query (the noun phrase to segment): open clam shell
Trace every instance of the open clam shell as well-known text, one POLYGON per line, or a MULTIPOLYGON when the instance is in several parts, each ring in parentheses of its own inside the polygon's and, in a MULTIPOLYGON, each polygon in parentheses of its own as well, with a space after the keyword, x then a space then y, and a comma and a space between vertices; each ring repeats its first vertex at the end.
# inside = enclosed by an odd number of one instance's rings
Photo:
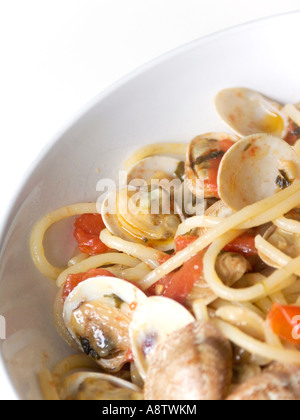
POLYGON ((94 372, 78 372, 68 376, 59 387, 58 391, 61 399, 64 400, 135 400, 142 399, 142 392, 138 387, 131 383, 120 378, 111 375, 94 372))
POLYGON ((143 159, 137 163, 128 171, 127 180, 128 185, 132 182, 134 186, 134 180, 145 180, 147 183, 151 180, 172 179, 177 178, 177 174, 178 168, 180 164, 180 160, 171 157, 163 156, 153 156, 143 159))
POLYGON ((221 159, 226 151, 238 140, 236 137, 226 133, 207 133, 196 137, 190 142, 187 152, 185 167, 185 181, 188 188, 196 197, 205 198, 218 197, 217 185, 212 186, 210 180, 208 181, 212 165, 219 165, 221 159))
POLYGON ((157 296, 149 298, 140 305, 135 312, 130 327, 130 341, 135 363, 138 370, 142 378, 145 379, 148 367, 148 358, 158 344, 162 343, 171 333, 195 321, 191 313, 180 304, 168 298, 157 296))
POLYGON ((182 218, 180 206, 177 206, 176 200, 168 190, 159 186, 141 188, 127 187, 122 188, 118 191, 113 191, 106 196, 102 205, 102 215, 103 221, 110 233, 123 239, 128 241, 150 246, 158 250, 167 251, 174 249, 174 238, 178 227, 182 218))
POLYGON ((281 139, 267 134, 257 134, 244 138, 231 147, 224 156, 221 162, 218 175, 218 185, 220 197, 226 205, 232 209, 237 211, 246 206, 254 203, 271 196, 280 190, 290 185, 295 179, 299 179, 300 175, 300 160, 294 149, 281 139))
POLYGON ((281 105, 278 103, 256 91, 245 88, 228 88, 219 92, 215 99, 215 105, 218 113, 224 121, 234 132, 242 137, 257 133, 268 133, 282 138, 286 135, 288 127, 288 119, 281 105))
MULTIPOLYGON (((279 250, 288 256, 292 258, 297 258, 300 254, 300 235, 296 233, 288 232, 273 225, 266 231, 263 237, 272 245, 279 250)), ((268 266, 276 268, 281 268, 283 265, 279 264, 276 258, 271 258, 265 255, 263 252, 259 250, 259 256, 268 266)))
POLYGON ((129 327, 134 311, 143 301, 147 299, 145 294, 132 284, 121 279, 101 276, 86 280, 81 283, 70 293, 65 302, 63 308, 63 317, 66 327, 80 349, 85 353, 90 356, 103 368, 109 371, 119 371, 127 361, 130 350, 129 333, 129 327))

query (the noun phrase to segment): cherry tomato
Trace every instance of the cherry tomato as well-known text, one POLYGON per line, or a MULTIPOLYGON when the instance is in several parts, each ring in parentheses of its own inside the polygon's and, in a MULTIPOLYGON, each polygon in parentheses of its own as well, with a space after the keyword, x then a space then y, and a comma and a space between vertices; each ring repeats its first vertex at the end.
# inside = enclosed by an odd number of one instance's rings
POLYGON ((255 240, 256 232, 248 231, 250 232, 246 232, 237 238, 227 245, 224 249, 224 251, 238 253, 245 254, 249 256, 257 256, 258 252, 255 246, 255 240))
POLYGON ((102 218, 100 214, 84 214, 77 218, 74 225, 75 227, 74 236, 78 243, 79 250, 85 254, 91 255, 95 255, 105 253, 110 249, 99 239, 100 232, 105 228, 102 218))
POLYGON ((62 297, 64 301, 77 285, 86 280, 93 277, 100 276, 115 277, 114 275, 107 270, 103 269, 91 269, 85 273, 71 274, 69 274, 64 285, 62 296, 62 297))
POLYGON ((198 239, 198 237, 194 235, 180 235, 182 236, 178 236, 175 240, 176 252, 178 252, 184 249, 196 240, 198 239))
POLYGON ((268 319, 274 333, 284 340, 289 342, 293 344, 300 345, 300 307, 292 306, 286 306, 274 303, 271 310, 268 315, 268 319))

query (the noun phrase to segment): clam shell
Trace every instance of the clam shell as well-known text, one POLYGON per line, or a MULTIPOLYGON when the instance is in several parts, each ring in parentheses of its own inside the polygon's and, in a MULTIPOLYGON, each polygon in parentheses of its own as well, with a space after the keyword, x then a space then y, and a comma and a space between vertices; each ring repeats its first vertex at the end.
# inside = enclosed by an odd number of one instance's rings
POLYGON ((283 175, 279 172, 283 168, 288 167, 294 178, 291 182, 300 177, 300 160, 294 149, 281 139, 267 134, 256 134, 245 138, 239 141, 226 152, 221 162, 218 175, 218 184, 220 197, 226 205, 232 209, 237 211, 249 205, 271 196, 279 191, 278 178, 283 175))
POLYGON ((205 188, 205 182, 206 174, 205 168, 199 172, 196 164, 198 158, 206 155, 214 151, 219 150, 218 145, 220 141, 226 140, 230 140, 234 142, 238 140, 235 136, 225 133, 218 132, 216 133, 212 132, 197 136, 191 141, 187 150, 185 169, 185 181, 188 188, 196 197, 207 198, 216 197, 215 192, 212 192, 205 188))
POLYGON ((256 91, 245 88, 228 88, 219 92, 215 99, 215 104, 217 112, 227 125, 237 134, 243 137, 258 133, 268 133, 282 138, 286 135, 288 124, 288 119, 280 104, 256 91))
POLYGON ((130 332, 130 336, 131 346, 136 366, 142 378, 145 379, 148 367, 148 361, 149 355, 153 352, 157 345, 161 343, 173 332, 195 321, 191 313, 180 304, 168 298, 157 296, 149 298, 140 305, 135 312, 129 328, 130 332))
POLYGON ((128 185, 133 181, 139 179, 143 180, 148 181, 157 175, 161 174, 165 174, 169 179, 176 178, 176 171, 180 162, 180 160, 171 157, 161 156, 153 156, 143 159, 133 166, 128 172, 127 179, 128 185))
MULTIPOLYGON (((277 248, 282 252, 292 258, 297 258, 300 254, 300 235, 285 231, 276 227, 276 226, 272 225, 265 233, 262 237, 269 242, 277 248)), ((268 266, 276 268, 282 268, 282 265, 277 263, 279 262, 274 259, 271 259, 264 254, 263 252, 259 251, 259 256, 268 266)))
MULTIPOLYGON (((169 204, 171 202, 169 192, 160 187, 160 190, 165 194, 166 204, 166 214, 162 214, 158 215, 159 219, 159 223, 164 222, 163 228, 159 225, 150 224, 155 223, 155 219, 154 215, 147 214, 147 208, 143 214, 143 210, 139 214, 139 209, 136 205, 137 202, 134 197, 135 194, 143 193, 144 189, 129 187, 124 187, 117 191, 112 191, 106 196, 102 204, 102 208, 101 212, 103 221, 106 227, 110 233, 124 240, 141 244, 147 244, 155 249, 162 251, 169 251, 174 249, 174 238, 181 219, 183 218, 181 209, 174 199, 175 216, 171 211, 169 204), (123 214, 118 210, 117 197, 119 194, 133 194, 133 201, 128 200, 123 214), (136 212, 132 214, 131 207, 136 212)), ((149 191, 145 189, 145 192, 149 191)))
MULTIPOLYGON (((69 295, 65 301, 63 308, 63 316, 64 322, 70 334, 77 344, 79 349, 84 350, 83 346, 76 330, 77 326, 77 321, 72 323, 73 315, 77 310, 77 315, 81 305, 93 302, 103 305, 101 307, 107 307, 107 314, 102 314, 101 321, 97 318, 93 319, 86 318, 82 319, 84 315, 80 314, 80 318, 79 322, 85 333, 87 331, 89 341, 91 332, 93 341, 98 343, 98 332, 102 334, 99 338, 99 345, 104 346, 103 342, 106 338, 102 331, 103 327, 101 323, 98 328, 98 323, 106 322, 109 327, 117 330, 115 333, 118 341, 122 335, 128 336, 128 347, 129 345, 129 333, 127 325, 129 326, 132 317, 135 310, 141 303, 147 299, 146 295, 134 285, 121 279, 101 276, 88 279, 78 285, 69 295), (109 316, 116 316, 117 309, 121 311, 120 322, 113 318, 113 328, 109 322, 109 316), (116 309, 115 304, 118 298, 121 303, 120 307, 116 309), (90 321, 92 324, 92 332, 88 331, 90 321)), ((117 371, 126 361, 126 355, 122 353, 115 356, 97 359, 97 361, 104 369, 117 371)), ((96 353, 99 349, 93 349, 96 353)), ((87 313, 86 317, 90 316, 87 313)))
MULTIPOLYGON (((78 392, 82 386, 84 382, 88 379, 93 379, 99 381, 99 388, 101 388, 101 382, 108 383, 112 385, 115 389, 129 390, 127 397, 128 398, 131 392, 133 394, 138 393, 142 393, 141 389, 129 382, 117 377, 111 375, 94 372, 77 372, 67 377, 59 387, 59 395, 62 400, 75 399, 78 392)), ((105 389, 103 389, 103 396, 105 399, 105 389)), ((86 398, 89 399, 87 393, 86 398)))

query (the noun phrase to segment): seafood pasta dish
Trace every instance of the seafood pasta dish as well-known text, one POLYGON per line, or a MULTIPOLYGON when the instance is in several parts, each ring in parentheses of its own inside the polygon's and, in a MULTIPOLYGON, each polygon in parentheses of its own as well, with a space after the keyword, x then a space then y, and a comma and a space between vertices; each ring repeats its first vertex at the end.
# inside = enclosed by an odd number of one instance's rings
POLYGON ((300 400, 300 104, 280 104, 258 92, 245 88, 228 88, 218 93, 215 99, 216 112, 228 126, 228 132, 204 132, 184 143, 156 143, 136 150, 119 170, 126 176, 95 203, 79 203, 53 210, 35 224, 31 234, 30 245, 33 261, 42 274, 57 283, 57 296, 54 305, 54 322, 61 337, 70 347, 70 356, 55 366, 48 366, 38 374, 44 398, 51 400, 300 400), (52 224, 74 216, 73 232, 77 244, 73 256, 64 267, 56 267, 47 257, 44 247, 45 234, 52 224))

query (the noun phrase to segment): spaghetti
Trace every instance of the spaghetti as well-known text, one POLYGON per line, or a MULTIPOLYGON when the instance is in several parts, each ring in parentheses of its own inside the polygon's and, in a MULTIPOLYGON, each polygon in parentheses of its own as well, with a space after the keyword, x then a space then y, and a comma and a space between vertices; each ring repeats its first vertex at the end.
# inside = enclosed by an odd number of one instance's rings
MULTIPOLYGON (((38 374, 45 399, 142 399, 145 384, 144 397, 150 395, 153 378, 152 360, 161 360, 161 370, 165 368, 162 354, 167 352, 169 338, 181 329, 184 338, 189 324, 196 324, 194 331, 203 328, 203 337, 215 329, 232 348, 245 356, 243 360, 232 359, 227 377, 231 379, 230 389, 236 389, 243 379, 232 376, 232 372, 260 372, 276 363, 284 367, 288 363, 300 369, 300 340, 295 333, 297 326, 293 316, 300 315, 300 248, 297 243, 300 239, 300 160, 294 149, 285 142, 266 133, 238 138, 222 133, 208 133, 193 140, 190 145, 178 143, 159 143, 141 148, 124 164, 129 173, 134 166, 134 171, 145 178, 146 188, 136 190, 135 215, 102 214, 103 227, 98 235, 97 204, 85 203, 68 206, 51 212, 36 224, 31 234, 30 247, 33 261, 43 275, 56 281, 59 290, 55 305, 55 319, 59 331, 67 343, 85 354, 71 356, 62 362, 52 371, 46 369, 38 374), (47 260, 44 249, 45 234, 52 224, 69 217, 86 215, 76 223, 78 247, 64 268, 57 267, 47 260), (178 192, 152 182, 164 180, 180 179, 180 195, 185 188, 193 195, 192 200, 202 195, 205 211, 189 218, 184 210, 177 211, 178 192), (180 155, 179 160, 166 160, 176 171, 171 174, 169 166, 157 168, 156 155, 180 155), (229 167, 226 163, 235 160, 236 170, 231 184, 228 180, 229 167), (264 149, 271 142, 270 168, 265 165, 266 154, 264 149), (167 197, 170 201, 169 214, 161 204, 167 197), (255 199, 252 195, 252 181, 256 188, 255 199), (256 182, 260 173, 265 182, 256 182), (153 159, 153 174, 149 163, 149 159, 153 159), (148 368, 152 373, 151 381, 147 375, 148 368), (237 178, 242 185, 235 189, 237 178), (256 171, 251 171, 252 164, 253 158, 256 171), (151 213, 154 206, 159 213, 151 213), (100 240, 101 247, 93 246, 100 240)), ((299 112, 294 106, 286 106, 287 114, 294 134, 299 112)), ((132 200, 135 191, 122 189, 122 199, 132 200)), ((224 387, 219 398, 230 397, 224 387)), ((173 376, 165 389, 173 389, 173 376)), ((215 374, 221 381, 222 376, 216 366, 215 374)), ((201 344, 195 344, 194 355, 199 351, 201 344)), ((184 368, 178 365, 176 375, 184 368)), ((164 394, 172 400, 173 394, 164 394)))

